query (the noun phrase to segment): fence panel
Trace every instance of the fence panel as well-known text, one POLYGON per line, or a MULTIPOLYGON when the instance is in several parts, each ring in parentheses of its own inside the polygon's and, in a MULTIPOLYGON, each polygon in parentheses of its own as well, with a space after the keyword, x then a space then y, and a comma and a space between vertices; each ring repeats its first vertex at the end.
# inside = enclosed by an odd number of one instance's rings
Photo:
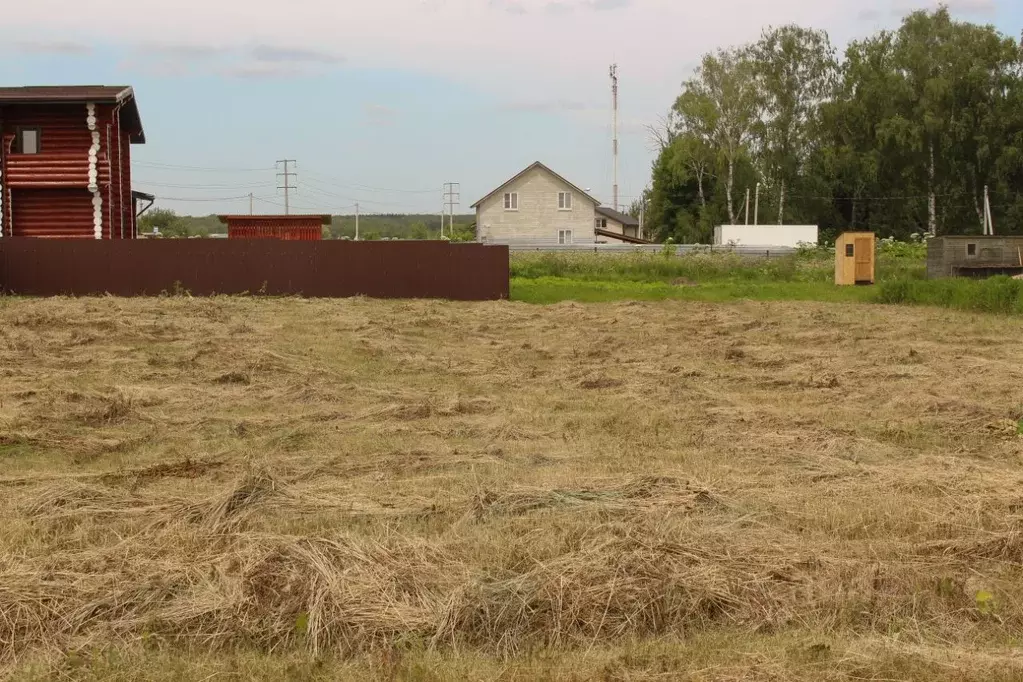
POLYGON ((68 240, 6 238, 0 240, 0 291, 21 295, 101 295, 138 296, 185 290, 194 295, 237 294, 299 295, 310 297, 343 297, 359 295, 382 298, 442 298, 456 300, 495 300, 509 297, 509 266, 507 246, 422 241, 388 242, 244 240, 68 240))

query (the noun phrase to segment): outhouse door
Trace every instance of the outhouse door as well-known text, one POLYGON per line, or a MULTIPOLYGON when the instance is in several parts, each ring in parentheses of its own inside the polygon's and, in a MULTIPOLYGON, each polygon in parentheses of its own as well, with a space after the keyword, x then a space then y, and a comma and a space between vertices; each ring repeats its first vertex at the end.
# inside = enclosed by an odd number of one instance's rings
POLYGON ((873 280, 872 271, 872 240, 868 237, 855 238, 854 252, 855 256, 855 282, 870 282, 873 280))

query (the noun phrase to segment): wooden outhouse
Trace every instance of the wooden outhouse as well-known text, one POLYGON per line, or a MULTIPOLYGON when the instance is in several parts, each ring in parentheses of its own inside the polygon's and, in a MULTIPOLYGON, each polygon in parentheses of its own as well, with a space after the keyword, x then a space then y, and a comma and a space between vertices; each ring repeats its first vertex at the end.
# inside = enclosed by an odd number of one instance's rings
POLYGON ((836 242, 835 284, 840 286, 849 285, 873 284, 875 280, 875 234, 868 232, 846 232, 841 235, 836 242))
POLYGON ((145 138, 133 89, 126 86, 34 86, 30 87, 0 87, 0 236, 105 239, 130 239, 136 236, 138 195, 132 194, 130 152, 131 145, 145 143, 145 138))

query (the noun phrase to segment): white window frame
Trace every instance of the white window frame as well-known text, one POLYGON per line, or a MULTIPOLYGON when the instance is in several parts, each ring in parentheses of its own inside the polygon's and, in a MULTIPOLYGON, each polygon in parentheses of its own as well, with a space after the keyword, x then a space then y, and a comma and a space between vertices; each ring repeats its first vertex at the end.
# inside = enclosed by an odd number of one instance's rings
POLYGON ((571 211, 573 202, 572 196, 572 192, 568 191, 558 192, 558 209, 561 211, 571 211))
POLYGON ((28 126, 16 128, 16 138, 13 151, 18 154, 33 155, 38 155, 41 151, 41 129, 37 127, 28 126), (31 148, 27 148, 25 142, 25 136, 27 132, 34 136, 33 140, 34 144, 31 148))
POLYGON ((519 211, 519 197, 517 192, 506 192, 504 195, 504 211, 519 211))
POLYGON ((602 229, 607 230, 607 218, 595 218, 595 227, 598 229, 602 229))
POLYGON ((560 245, 569 245, 573 244, 573 230, 569 229, 561 229, 558 233, 558 240, 560 245))

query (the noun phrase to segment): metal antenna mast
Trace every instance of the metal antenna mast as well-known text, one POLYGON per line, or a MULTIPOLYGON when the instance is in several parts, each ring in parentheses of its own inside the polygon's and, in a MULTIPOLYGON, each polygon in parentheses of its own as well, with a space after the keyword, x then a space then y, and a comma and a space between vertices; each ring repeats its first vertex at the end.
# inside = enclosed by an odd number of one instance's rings
POLYGON ((618 125, 618 68, 617 64, 612 64, 610 68, 610 76, 612 83, 613 149, 613 172, 614 176, 613 193, 613 207, 616 212, 619 208, 618 162, 619 150, 618 125))

